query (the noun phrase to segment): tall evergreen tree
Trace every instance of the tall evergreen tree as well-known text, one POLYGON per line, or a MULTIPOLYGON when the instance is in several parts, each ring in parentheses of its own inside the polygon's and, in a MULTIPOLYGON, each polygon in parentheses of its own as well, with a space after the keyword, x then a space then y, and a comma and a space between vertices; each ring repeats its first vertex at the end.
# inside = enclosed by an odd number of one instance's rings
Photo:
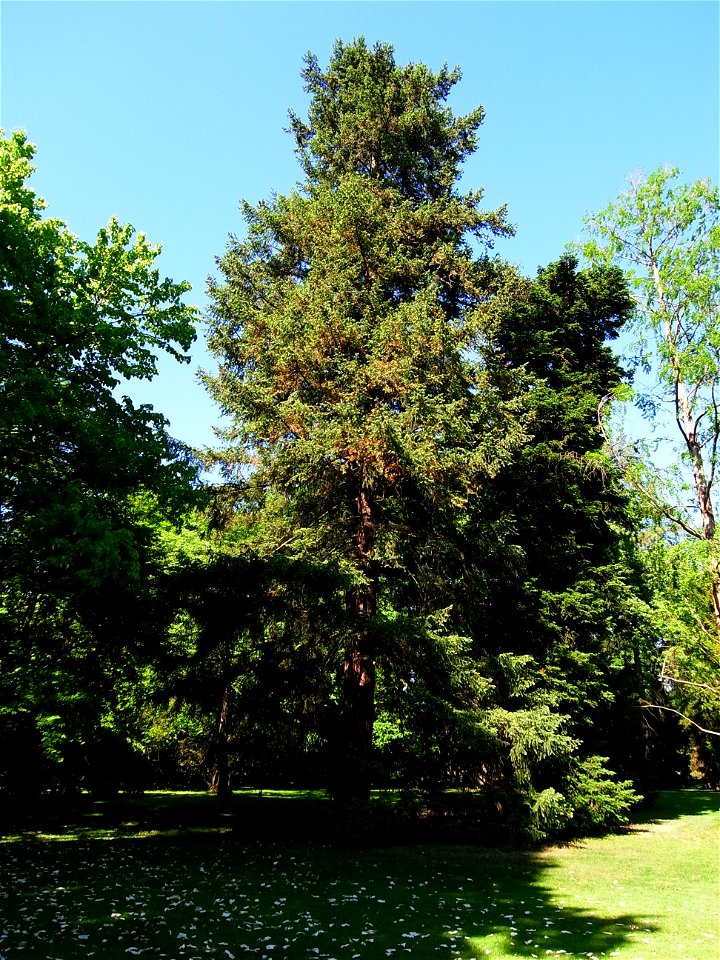
POLYGON ((232 240, 219 265, 223 280, 209 284, 212 303, 209 346, 220 362, 217 375, 207 377, 208 388, 232 422, 217 458, 241 487, 249 540, 257 550, 326 558, 353 579, 346 599, 351 620, 339 666, 340 730, 337 789, 342 795, 363 796, 369 790, 377 663, 391 641, 390 622, 400 611, 417 619, 430 612, 422 607, 424 570, 442 562, 445 538, 461 521, 483 481, 506 460, 522 435, 512 383, 522 375, 497 361, 479 309, 488 292, 489 250, 494 235, 508 232, 503 211, 482 212, 481 192, 459 193, 460 164, 475 148, 482 110, 457 118, 445 103, 460 74, 445 68, 436 73, 421 65, 396 66, 391 46, 359 42, 336 44, 326 71, 308 54, 302 76, 311 97, 307 122, 291 113, 291 126, 305 178, 299 191, 244 208, 248 238, 232 240))
POLYGON ((482 620, 473 631, 490 653, 509 651, 531 655, 537 664, 537 684, 552 696, 555 709, 568 717, 567 731, 579 741, 581 754, 611 756, 613 766, 628 775, 639 774, 642 766, 642 726, 638 699, 642 683, 643 638, 647 637, 642 579, 634 553, 631 523, 619 473, 604 451, 597 410, 604 396, 622 382, 624 373, 609 344, 632 313, 633 303, 620 270, 610 267, 580 271, 574 258, 568 256, 540 271, 534 282, 508 274, 490 308, 498 315, 497 340, 510 364, 523 364, 534 381, 531 391, 532 439, 488 487, 492 493, 483 506, 485 519, 503 520, 510 540, 516 545, 514 575, 493 581, 482 601, 482 620))

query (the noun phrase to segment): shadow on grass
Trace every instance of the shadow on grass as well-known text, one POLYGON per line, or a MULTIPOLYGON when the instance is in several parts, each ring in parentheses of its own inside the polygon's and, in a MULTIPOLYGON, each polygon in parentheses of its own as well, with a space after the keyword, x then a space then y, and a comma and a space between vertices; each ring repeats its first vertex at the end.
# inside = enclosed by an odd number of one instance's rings
POLYGON ((720 791, 700 789, 675 790, 661 791, 647 804, 639 808, 635 813, 631 827, 647 824, 655 824, 665 821, 675 820, 687 816, 696 816, 704 813, 720 811, 720 791))
POLYGON ((327 842, 333 806, 322 791, 243 791, 235 793, 228 802, 222 803, 208 793, 190 792, 154 791, 139 795, 119 795, 111 799, 100 800, 84 795, 67 798, 42 797, 23 805, 6 803, 0 810, 0 836, 45 839, 117 838, 153 835, 232 834, 238 840, 269 842, 327 842))
MULTIPOLYGON (((237 841, 363 845, 366 834, 382 845, 422 842, 463 842, 474 833, 464 831, 462 817, 456 818, 460 829, 456 832, 408 821, 395 810, 396 793, 378 792, 374 798, 367 823, 363 822, 364 813, 351 810, 341 818, 323 790, 248 790, 235 791, 229 801, 221 803, 209 793, 190 791, 153 791, 138 795, 120 794, 110 799, 98 800, 86 794, 62 798, 46 796, 21 803, 0 799, 0 836, 76 839, 91 836, 117 837, 153 834, 232 833, 237 841)), ((651 804, 638 810, 628 830, 641 829, 645 825, 720 810, 720 792, 700 790, 661 791, 651 804)), ((475 832, 473 843, 486 838, 487 833, 475 832)))
MULTIPOLYGON (((604 913, 591 903, 561 902, 552 880, 561 866, 550 853, 505 852, 465 846, 416 846, 358 850, 324 847, 319 839, 327 829, 330 805, 323 795, 312 791, 295 794, 240 794, 226 810, 206 795, 157 793, 102 802, 79 798, 72 807, 46 809, 43 822, 28 817, 0 847, 0 874, 7 878, 0 910, 6 921, 0 954, 29 949, 37 960, 95 955, 107 960, 141 954, 155 958, 235 957, 344 958, 450 957, 471 960, 487 957, 606 956, 657 930, 650 917, 604 913), (74 840, 71 855, 67 844, 51 840, 74 840)), ((694 792, 663 794, 647 819, 669 819, 717 809, 720 795, 694 792)))
MULTIPOLYGON (((569 904, 553 888, 551 874, 560 867, 550 858, 530 853, 490 857, 486 879, 477 874, 469 895, 466 887, 457 903, 459 920, 455 933, 460 935, 460 939, 450 940, 450 954, 468 960, 489 956, 512 957, 539 957, 563 955, 590 957, 606 956, 629 945, 641 930, 647 936, 660 929, 651 919, 628 912, 605 914, 589 903, 585 905, 569 904)), ((448 932, 443 935, 448 943, 448 932)))
POLYGON ((5 920, 4 956, 31 946, 35 960, 74 958, 94 952, 105 960, 142 954, 159 958, 241 957, 362 958, 413 956, 422 960, 440 955, 461 959, 545 956, 548 952, 592 956, 622 948, 631 929, 641 929, 641 920, 630 914, 603 916, 596 910, 559 904, 545 878, 554 865, 532 854, 502 853, 466 848, 400 848, 349 853, 332 849, 237 843, 232 837, 194 837, 189 838, 147 837, 142 840, 117 839, 110 842, 77 840, 69 854, 68 844, 27 840, 0 845, 0 867, 9 884, 2 908, 5 920))

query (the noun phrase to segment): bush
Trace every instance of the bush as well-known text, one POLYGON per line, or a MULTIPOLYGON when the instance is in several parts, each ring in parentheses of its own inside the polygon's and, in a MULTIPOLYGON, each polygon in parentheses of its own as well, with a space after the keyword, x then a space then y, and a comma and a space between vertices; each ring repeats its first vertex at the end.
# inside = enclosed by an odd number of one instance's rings
POLYGON ((582 760, 576 760, 569 778, 566 794, 573 811, 571 826, 573 833, 578 835, 611 830, 628 823, 630 809, 643 798, 636 793, 630 780, 617 781, 613 779, 614 773, 605 767, 606 757, 592 756, 582 760))

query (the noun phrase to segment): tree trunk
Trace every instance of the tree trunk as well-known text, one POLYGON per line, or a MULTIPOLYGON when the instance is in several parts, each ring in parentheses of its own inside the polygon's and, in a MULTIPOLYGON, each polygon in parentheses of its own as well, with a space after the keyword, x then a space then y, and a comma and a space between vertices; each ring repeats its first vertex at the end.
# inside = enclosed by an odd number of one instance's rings
POLYGON ((224 684, 216 734, 215 755, 215 760, 211 784, 211 791, 222 801, 229 799, 232 794, 229 777, 229 760, 228 739, 230 715, 230 684, 224 684))
POLYGON ((711 562, 711 583, 713 607, 715 619, 715 624, 718 637, 720 640, 720 564, 715 557, 711 562))
POLYGON ((697 438, 697 426, 699 419, 694 416, 685 385, 679 378, 679 368, 676 375, 676 418, 685 442, 692 464, 693 476, 701 522, 702 539, 709 540, 714 539, 716 525, 710 487, 707 479, 701 446, 697 438))
MULTIPOLYGON (((715 539, 716 525, 710 486, 707 479, 701 447, 697 439, 697 428, 698 418, 694 417, 684 383, 678 379, 676 383, 676 403, 677 419, 692 463, 693 477, 701 523, 701 539, 710 542, 715 539)), ((711 593, 716 633, 720 639, 720 565, 714 556, 710 562, 711 593)))
POLYGON ((376 614, 377 581, 373 556, 377 524, 374 505, 370 491, 363 485, 356 501, 357 519, 356 544, 366 583, 350 592, 349 603, 357 621, 344 655, 342 686, 342 720, 336 795, 341 802, 353 800, 366 801, 370 798, 373 734, 375 708, 375 645, 372 620, 376 614))
MULTIPOLYGON (((671 324, 672 313, 667 302, 658 264, 653 260, 652 265, 653 277, 662 311, 664 336, 675 383, 675 401, 676 421, 684 440, 691 461, 701 527, 699 537, 707 542, 715 539, 716 524, 711 493, 712 470, 708 481, 702 447, 698 439, 698 423, 702 417, 696 417, 687 388, 682 376, 682 366, 678 355, 677 336, 671 324)), ((716 633, 720 640, 720 565, 714 557, 710 563, 711 595, 716 633)))

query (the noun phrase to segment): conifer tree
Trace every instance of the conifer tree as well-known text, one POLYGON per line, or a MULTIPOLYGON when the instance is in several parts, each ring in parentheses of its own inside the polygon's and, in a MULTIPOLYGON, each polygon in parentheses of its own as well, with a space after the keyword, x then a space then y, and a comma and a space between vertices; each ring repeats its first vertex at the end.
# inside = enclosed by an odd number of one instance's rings
POLYGON ((506 460, 523 435, 513 381, 521 375, 497 361, 479 307, 487 295, 492 237, 509 232, 503 210, 483 212, 480 191, 461 194, 458 183, 462 162, 474 150, 483 110, 458 118, 445 103, 460 74, 445 67, 435 74, 423 65, 397 66, 391 46, 336 42, 327 70, 308 54, 302 75, 311 98, 307 121, 291 113, 291 129, 305 178, 297 191, 252 206, 244 204, 247 238, 233 238, 219 264, 222 279, 209 285, 212 304, 209 345, 219 362, 217 375, 206 377, 209 390, 232 421, 215 456, 241 491, 247 540, 260 552, 324 558, 351 579, 347 599, 349 622, 338 658, 340 725, 337 790, 340 795, 362 797, 369 790, 377 663, 389 633, 387 625, 402 603, 405 614, 423 615, 422 568, 441 562, 444 539, 459 525, 484 479, 506 460))
POLYGON ((534 382, 531 392, 531 440, 490 485, 483 512, 486 521, 502 519, 516 548, 514 575, 494 580, 481 602, 487 613, 472 631, 490 652, 528 653, 536 660, 539 686, 551 695, 556 709, 568 718, 568 732, 578 739, 580 755, 610 755, 613 769, 641 778, 643 763, 642 727, 638 699, 642 687, 641 662, 648 635, 646 598, 632 542, 632 520, 618 470, 605 451, 597 417, 600 402, 627 377, 609 344, 632 313, 633 303, 621 271, 612 266, 580 271, 576 259, 568 256, 544 268, 533 282, 508 274, 490 309, 498 315, 497 339, 509 364, 523 364, 534 382))

